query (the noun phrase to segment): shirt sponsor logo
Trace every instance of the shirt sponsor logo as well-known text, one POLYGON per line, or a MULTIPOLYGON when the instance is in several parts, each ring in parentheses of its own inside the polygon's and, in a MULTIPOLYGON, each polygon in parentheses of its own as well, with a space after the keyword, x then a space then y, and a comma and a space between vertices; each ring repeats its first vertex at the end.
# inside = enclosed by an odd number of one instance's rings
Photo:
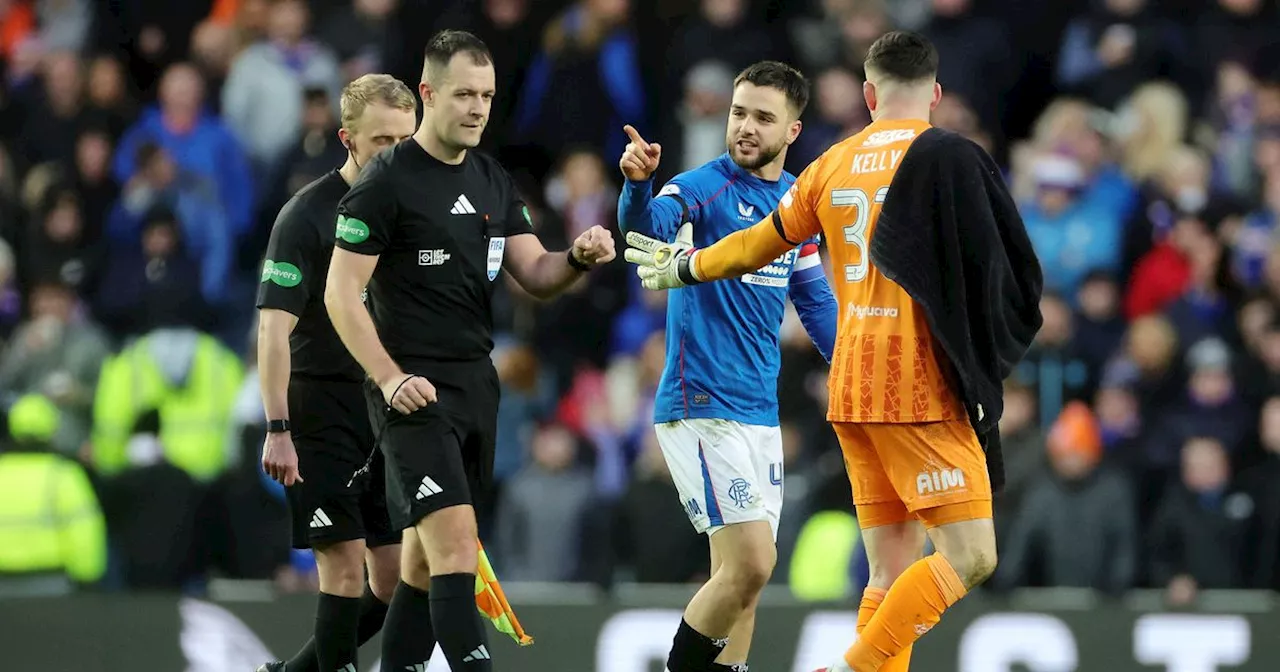
POLYGON ((874 132, 867 137, 862 144, 863 147, 867 147, 880 146, 912 139, 916 136, 916 131, 912 129, 900 129, 896 130, 889 130, 874 132))
POLYGON ((786 252, 765 266, 750 274, 743 275, 741 279, 742 283, 772 287, 785 287, 789 284, 789 280, 797 257, 797 250, 793 249, 786 252))
POLYGON ((338 215, 336 234, 338 239, 353 244, 357 244, 363 242, 368 239, 370 232, 368 225, 361 220, 344 215, 338 215))
POLYGON ((754 221, 755 219, 754 215, 755 209, 754 205, 747 205, 740 202, 737 205, 739 219, 745 221, 754 221))
POLYGON ((264 262, 261 279, 262 283, 271 282, 282 287, 291 288, 300 284, 302 280, 302 275, 298 266, 285 262, 278 262, 268 259, 264 262))
POLYGON ((864 305, 848 304, 846 311, 846 319, 852 317, 861 320, 871 317, 879 317, 896 318, 900 315, 898 308, 864 305))

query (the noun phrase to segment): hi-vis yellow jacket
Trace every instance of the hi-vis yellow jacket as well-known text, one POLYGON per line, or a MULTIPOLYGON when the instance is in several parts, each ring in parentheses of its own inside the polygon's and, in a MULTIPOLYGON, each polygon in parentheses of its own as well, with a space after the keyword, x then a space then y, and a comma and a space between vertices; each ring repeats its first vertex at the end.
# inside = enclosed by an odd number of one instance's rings
POLYGON ((166 460, 200 480, 212 480, 223 470, 227 462, 226 446, 232 408, 244 377, 243 366, 237 356, 211 336, 199 334, 194 355, 181 386, 172 385, 152 356, 147 337, 140 339, 104 363, 99 380, 94 404, 92 441, 94 467, 105 476, 117 473, 128 465, 126 448, 134 423, 147 410, 158 410, 160 418, 160 438, 166 460))

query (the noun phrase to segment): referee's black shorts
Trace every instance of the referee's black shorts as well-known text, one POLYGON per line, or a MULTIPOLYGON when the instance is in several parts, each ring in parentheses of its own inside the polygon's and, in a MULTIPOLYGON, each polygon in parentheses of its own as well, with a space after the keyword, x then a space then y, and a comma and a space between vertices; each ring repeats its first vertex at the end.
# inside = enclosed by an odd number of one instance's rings
POLYGON ((426 377, 436 388, 439 401, 406 416, 387 406, 379 389, 372 383, 366 384, 369 412, 379 433, 378 446, 385 459, 387 506, 393 529, 400 530, 413 526, 424 517, 443 508, 464 504, 475 505, 486 493, 492 482, 499 394, 498 377, 490 358, 471 362, 402 362, 402 370, 426 377))
POLYGON ((294 374, 291 378, 288 394, 292 437, 298 455, 300 476, 305 480, 286 489, 292 525, 292 543, 294 548, 322 547, 336 542, 364 539, 369 547, 400 543, 400 531, 390 525, 386 505, 386 492, 380 455, 375 454, 369 469, 361 471, 374 450, 374 441, 360 382, 310 378, 294 374))

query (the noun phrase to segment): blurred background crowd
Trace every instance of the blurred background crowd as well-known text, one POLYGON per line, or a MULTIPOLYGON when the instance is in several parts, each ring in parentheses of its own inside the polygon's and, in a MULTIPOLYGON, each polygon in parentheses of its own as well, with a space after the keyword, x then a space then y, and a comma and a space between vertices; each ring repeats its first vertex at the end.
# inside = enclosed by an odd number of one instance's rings
MULTIPOLYGON (((253 292, 274 213, 297 188, 343 162, 335 103, 342 85, 365 72, 388 72, 417 87, 424 43, 440 27, 471 29, 494 50, 499 90, 484 141, 520 181, 541 238, 558 248, 594 224, 614 229, 623 122, 666 146, 660 180, 721 154, 734 74, 756 59, 786 59, 810 75, 815 93, 787 162, 792 172, 869 122, 861 92, 861 60, 874 38, 894 27, 921 30, 939 47, 944 97, 933 122, 982 143, 1004 166, 1045 271, 1044 327, 1032 351, 1008 384, 1003 433, 1010 488, 996 501, 1003 558, 991 587, 1169 588, 1173 600, 1191 600, 1197 588, 1280 588, 1280 29, 1280 8, 1271 0, 756 0, 0 0, 0 404, 8 416, 0 456, 0 572, 10 578, 55 575, 98 589, 201 589, 211 577, 274 579, 285 589, 312 586, 306 553, 290 553, 283 492, 258 468, 264 421, 255 373, 253 292)), ((501 484, 484 516, 484 538, 505 581, 694 582, 708 572, 706 547, 685 518, 651 430, 651 400, 663 364, 664 295, 641 291, 622 262, 596 272, 559 301, 538 305, 509 282, 499 290, 495 360, 503 383, 497 471, 501 484)), ((792 314, 782 329, 781 411, 788 472, 777 581, 805 600, 838 599, 857 590, 866 572, 838 447, 825 421, 825 365, 792 314)))

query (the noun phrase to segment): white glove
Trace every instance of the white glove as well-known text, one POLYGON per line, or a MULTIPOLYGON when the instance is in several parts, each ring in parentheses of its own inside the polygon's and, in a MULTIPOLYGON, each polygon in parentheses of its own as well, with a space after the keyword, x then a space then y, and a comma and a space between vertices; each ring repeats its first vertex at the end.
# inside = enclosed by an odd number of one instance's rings
POLYGON ((694 272, 693 259, 697 252, 693 245, 693 223, 686 223, 679 230, 674 242, 667 243, 633 232, 627 233, 626 242, 630 246, 624 253, 625 260, 638 266, 637 273, 646 289, 661 290, 681 287, 701 282, 694 272))

